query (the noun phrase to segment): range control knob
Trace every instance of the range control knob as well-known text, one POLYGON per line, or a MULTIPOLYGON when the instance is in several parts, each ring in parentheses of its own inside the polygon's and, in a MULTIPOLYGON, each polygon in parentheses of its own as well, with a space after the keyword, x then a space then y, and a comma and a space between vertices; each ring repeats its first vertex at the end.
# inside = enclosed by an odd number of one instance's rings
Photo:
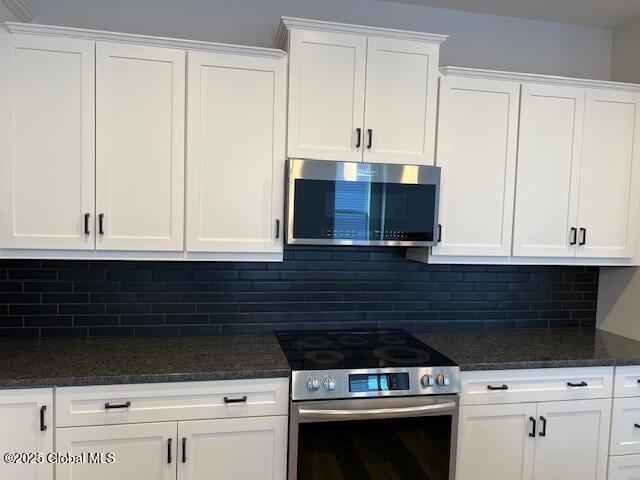
POLYGON ((436 381, 437 385, 442 386, 447 386, 451 383, 450 382, 448 375, 443 373, 439 373, 436 377, 436 381))
POLYGON ((426 374, 421 377, 421 385, 425 388, 426 388, 434 386, 435 382, 433 375, 429 374, 426 374))
POLYGON ((319 390, 320 386, 320 381, 314 377, 312 375, 307 381, 307 387, 309 391, 315 391, 319 390))
POLYGON ((336 382, 334 378, 330 377, 326 377, 323 383, 324 383, 324 388, 328 391, 334 391, 336 388, 336 382))

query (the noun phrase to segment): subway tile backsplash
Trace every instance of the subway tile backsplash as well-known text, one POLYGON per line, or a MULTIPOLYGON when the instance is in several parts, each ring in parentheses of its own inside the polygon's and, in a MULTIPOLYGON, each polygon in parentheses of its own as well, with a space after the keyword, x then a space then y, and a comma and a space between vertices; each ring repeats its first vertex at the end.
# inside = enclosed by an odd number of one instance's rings
POLYGON ((402 251, 386 248, 288 247, 283 263, 68 261, 50 260, 0 260, 0 337, 211 335, 272 331, 282 329, 353 328, 402 328, 412 331, 466 329, 594 327, 599 271, 597 267, 449 265, 427 265, 405 259, 402 251))

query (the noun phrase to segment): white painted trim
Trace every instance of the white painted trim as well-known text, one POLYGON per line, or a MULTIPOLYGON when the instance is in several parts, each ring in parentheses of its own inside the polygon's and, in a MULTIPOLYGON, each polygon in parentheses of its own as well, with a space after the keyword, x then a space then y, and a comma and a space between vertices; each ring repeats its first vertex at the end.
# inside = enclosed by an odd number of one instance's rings
POLYGON ((437 34, 376 27, 349 24, 297 18, 293 17, 282 17, 276 37, 276 44, 279 48, 283 48, 286 38, 288 30, 294 29, 298 29, 331 32, 364 36, 371 36, 427 42, 441 44, 447 40, 450 36, 437 34))
POLYGON ((627 83, 587 79, 547 75, 479 69, 463 67, 445 66, 440 69, 441 74, 445 76, 452 76, 511 81, 525 83, 572 86, 587 88, 603 88, 614 89, 624 91, 640 91, 640 84, 627 83))
POLYGON ((19 21, 29 23, 34 22, 35 18, 34 14, 26 4, 21 0, 0 0, 0 1, 19 21))
POLYGON ((60 37, 68 37, 88 40, 129 43, 141 45, 166 47, 186 50, 203 51, 240 55, 246 55, 279 59, 287 55, 281 50, 269 48, 234 45, 193 40, 188 40, 165 37, 153 36, 76 28, 14 22, 3 22, 4 28, 11 33, 60 37))
POLYGON ((205 253, 187 252, 165 252, 129 251, 67 250, 25 249, 0 249, 0 259, 55 259, 78 260, 121 260, 144 261, 213 261, 250 262, 283 262, 283 252, 209 252, 205 253))
POLYGON ((560 257, 544 257, 482 256, 430 256, 428 248, 409 248, 406 252, 406 258, 424 263, 433 264, 461 264, 506 265, 567 265, 590 266, 637 266, 640 264, 636 259, 606 258, 560 257))

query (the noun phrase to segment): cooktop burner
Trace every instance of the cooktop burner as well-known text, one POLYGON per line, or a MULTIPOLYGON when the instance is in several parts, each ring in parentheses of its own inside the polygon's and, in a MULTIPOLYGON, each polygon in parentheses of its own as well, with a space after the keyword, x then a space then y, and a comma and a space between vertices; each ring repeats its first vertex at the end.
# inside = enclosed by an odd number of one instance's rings
POLYGON ((367 331, 320 331, 316 332, 298 331, 281 332, 276 335, 290 365, 293 370, 341 369, 357 369, 399 367, 427 367, 454 366, 454 362, 423 343, 411 335, 401 330, 367 331))

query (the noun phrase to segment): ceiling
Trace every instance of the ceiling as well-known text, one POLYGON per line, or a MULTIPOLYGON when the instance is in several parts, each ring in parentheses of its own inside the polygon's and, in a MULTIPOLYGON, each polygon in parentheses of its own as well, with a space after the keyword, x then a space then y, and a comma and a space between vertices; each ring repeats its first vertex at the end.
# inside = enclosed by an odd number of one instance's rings
POLYGON ((450 9, 462 10, 472 12, 556 22, 581 25, 586 25, 604 28, 614 28, 624 24, 640 16, 640 0, 384 0, 391 2, 422 5, 450 9))

